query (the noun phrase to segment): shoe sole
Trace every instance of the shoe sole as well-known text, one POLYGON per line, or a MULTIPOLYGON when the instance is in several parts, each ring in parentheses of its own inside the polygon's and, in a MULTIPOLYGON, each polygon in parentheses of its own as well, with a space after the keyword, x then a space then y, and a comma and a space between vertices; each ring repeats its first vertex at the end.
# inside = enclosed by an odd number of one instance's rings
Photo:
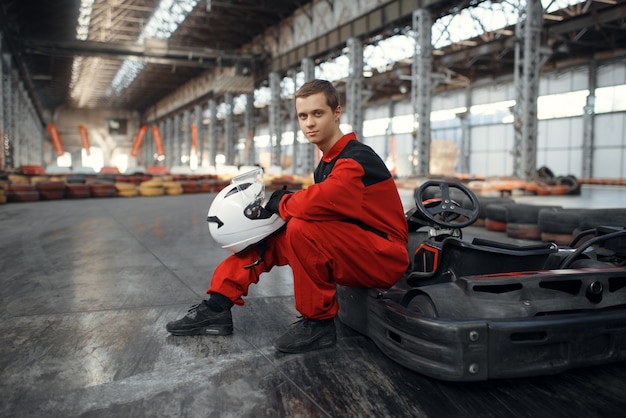
POLYGON ((306 346, 297 348, 281 347, 275 345, 275 349, 280 352, 292 354, 302 353, 321 349, 333 347, 336 343, 336 337, 329 336, 325 336, 317 340, 306 346))
POLYGON ((175 336, 183 336, 206 335, 219 335, 217 336, 229 335, 233 333, 233 327, 230 325, 223 326, 215 326, 186 329, 179 330, 173 329, 172 330, 168 329, 167 331, 171 334, 175 336))

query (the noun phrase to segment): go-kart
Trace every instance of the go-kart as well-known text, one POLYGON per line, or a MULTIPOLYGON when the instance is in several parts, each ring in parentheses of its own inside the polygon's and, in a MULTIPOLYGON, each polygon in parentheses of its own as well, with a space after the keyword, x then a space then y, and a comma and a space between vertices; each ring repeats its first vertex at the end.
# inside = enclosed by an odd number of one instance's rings
POLYGON ((463 228, 470 226, 478 217, 479 201, 474 193, 461 183, 431 180, 424 183, 415 193, 416 205, 406 213, 410 233, 409 254, 413 256, 410 268, 397 284, 388 289, 367 289, 338 286, 337 293, 340 306, 339 319, 351 328, 369 337, 386 356, 408 368, 428 376, 447 381, 472 381, 551 374, 575 368, 626 360, 626 228, 608 226, 580 232, 568 247, 559 247, 551 242, 529 243, 508 243, 475 237, 471 241, 463 238, 463 228))

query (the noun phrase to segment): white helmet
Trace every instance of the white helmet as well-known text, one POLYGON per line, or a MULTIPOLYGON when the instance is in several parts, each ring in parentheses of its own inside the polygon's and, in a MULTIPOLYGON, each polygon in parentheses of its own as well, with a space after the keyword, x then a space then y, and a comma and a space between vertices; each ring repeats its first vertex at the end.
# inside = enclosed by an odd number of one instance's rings
POLYGON ((263 180, 263 170, 261 168, 242 174, 233 178, 230 185, 220 191, 213 201, 209 209, 207 220, 211 236, 224 248, 234 253, 238 253, 267 237, 281 228, 286 223, 279 216, 268 211, 263 207, 265 196, 265 186, 263 180))

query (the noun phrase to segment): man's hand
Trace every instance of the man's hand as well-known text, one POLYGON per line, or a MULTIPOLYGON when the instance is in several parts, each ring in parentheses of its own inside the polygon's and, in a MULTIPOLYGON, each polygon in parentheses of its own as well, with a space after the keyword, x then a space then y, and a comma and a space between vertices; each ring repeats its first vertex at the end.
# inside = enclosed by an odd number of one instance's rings
POLYGON ((265 209, 275 214, 279 214, 279 205, 281 200, 284 195, 288 194, 293 193, 284 187, 283 189, 274 191, 270 197, 267 204, 266 203, 265 209))

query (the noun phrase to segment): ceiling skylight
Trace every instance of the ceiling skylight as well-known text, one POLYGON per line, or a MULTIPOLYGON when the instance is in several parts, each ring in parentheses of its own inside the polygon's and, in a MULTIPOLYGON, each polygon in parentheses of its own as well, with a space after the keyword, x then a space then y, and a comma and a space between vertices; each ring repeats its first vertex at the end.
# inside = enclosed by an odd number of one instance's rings
MULTIPOLYGON (((141 34, 137 40, 137 44, 141 44, 146 39, 154 38, 161 39, 169 39, 196 6, 200 0, 162 0, 153 15, 144 28, 141 34)), ((145 66, 144 62, 130 59, 126 59, 118 71, 113 80, 108 94, 119 94, 130 85, 141 72, 145 66)))

